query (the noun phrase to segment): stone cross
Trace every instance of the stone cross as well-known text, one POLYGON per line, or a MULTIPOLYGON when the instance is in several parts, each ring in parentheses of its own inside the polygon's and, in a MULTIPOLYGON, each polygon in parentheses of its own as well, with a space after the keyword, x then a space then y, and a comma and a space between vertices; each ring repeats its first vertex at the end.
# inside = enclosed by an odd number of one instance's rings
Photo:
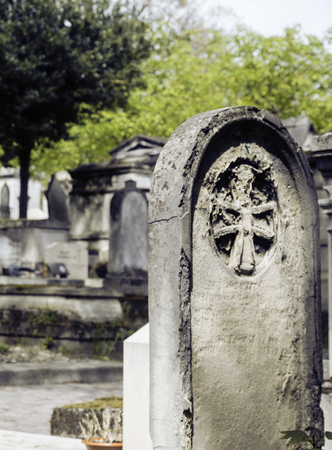
POLYGON ((241 165, 239 169, 237 177, 232 179, 232 184, 230 187, 232 202, 218 199, 218 210, 217 218, 223 218, 213 225, 213 233, 216 240, 227 238, 228 245, 231 249, 229 265, 234 270, 243 275, 250 275, 254 272, 256 265, 254 239, 254 235, 266 241, 268 245, 274 240, 274 231, 269 220, 269 214, 274 214, 276 207, 274 200, 254 207, 251 200, 252 188, 252 184, 255 178, 255 169, 247 165, 241 165), (255 224, 255 217, 260 218, 264 217, 268 222, 260 224, 258 220, 255 224), (235 236, 234 242, 231 244, 231 236, 235 236), (236 178, 237 184, 233 183, 236 178))
POLYGON ((277 118, 271 114, 253 107, 237 107, 203 113, 188 120, 175 131, 161 153, 155 169, 149 207, 149 307, 150 329, 150 430, 154 449, 173 450, 225 450, 230 448, 252 450, 280 450, 288 448, 279 431, 305 428, 311 426, 323 427, 323 416, 319 405, 322 379, 322 357, 319 274, 318 204, 309 165, 303 153, 277 118))

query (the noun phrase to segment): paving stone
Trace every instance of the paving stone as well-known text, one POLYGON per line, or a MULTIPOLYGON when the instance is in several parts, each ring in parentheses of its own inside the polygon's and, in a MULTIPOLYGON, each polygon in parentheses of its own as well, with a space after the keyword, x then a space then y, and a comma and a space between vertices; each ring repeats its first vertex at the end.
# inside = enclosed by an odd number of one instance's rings
MULTIPOLYGON (((122 396, 123 392, 122 381, 116 382, 93 384, 72 384, 29 386, 9 386, 0 388, 0 429, 9 431, 33 433, 44 435, 50 435, 50 422, 53 408, 81 402, 91 401, 97 398, 115 395, 116 396, 122 396)), ((30 449, 35 447, 26 447, 30 449)))
POLYGON ((84 450, 84 446, 81 442, 81 440, 75 439, 55 437, 9 431, 0 430, 0 450, 8 450, 9 448, 12 450, 32 450, 36 449, 51 450, 84 450))

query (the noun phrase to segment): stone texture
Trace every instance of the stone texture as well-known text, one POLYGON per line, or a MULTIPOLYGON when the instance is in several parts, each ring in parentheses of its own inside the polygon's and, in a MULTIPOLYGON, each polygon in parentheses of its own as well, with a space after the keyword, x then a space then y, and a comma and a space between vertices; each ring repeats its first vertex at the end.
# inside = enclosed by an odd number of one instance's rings
MULTIPOLYGON (((60 222, 69 223, 69 197, 67 193, 67 196, 56 176, 56 175, 52 175, 51 181, 45 194, 47 198, 48 202, 49 220, 55 220, 60 222)), ((69 173, 67 177, 70 177, 69 173)))
POLYGON ((0 243, 2 250, 0 257, 0 268, 8 268, 9 264, 14 264, 35 269, 36 264, 42 263, 44 256, 44 252, 46 247, 53 242, 68 242, 69 236, 69 225, 49 220, 29 220, 22 219, 18 220, 8 220, 0 221, 0 243))
POLYGON ((321 427, 323 419, 319 406, 322 377, 320 310, 318 215, 317 200, 309 166, 303 153, 277 118, 269 113, 252 107, 239 107, 207 112, 191 118, 176 130, 160 155, 155 171, 150 201, 149 230, 149 281, 151 366, 150 371, 151 386, 150 427, 154 448, 171 450, 245 448, 249 450, 286 449, 286 441, 280 441, 280 430, 300 428, 315 424, 321 427))
POLYGON ((67 243, 59 242, 61 243, 54 242, 47 247, 44 252, 44 259, 46 263, 61 263, 65 265, 69 273, 67 278, 72 279, 83 280, 88 278, 88 252, 86 248, 79 244, 73 242, 67 243))
POLYGON ((119 190, 114 196, 111 202, 110 235, 108 273, 106 278, 105 287, 110 286, 118 291, 121 296, 147 296, 147 234, 148 210, 147 199, 143 190, 137 189, 135 181, 126 181, 126 189, 119 190))
MULTIPOLYGON (((85 438, 80 427, 80 422, 88 416, 91 421, 92 417, 92 409, 74 408, 54 408, 50 422, 51 430, 51 435, 56 436, 76 438, 85 438)), ((107 410, 110 410, 111 420, 111 424, 110 428, 117 433, 122 434, 122 412, 120 409, 104 408, 94 409, 96 415, 100 424, 102 424, 104 415, 107 410)))

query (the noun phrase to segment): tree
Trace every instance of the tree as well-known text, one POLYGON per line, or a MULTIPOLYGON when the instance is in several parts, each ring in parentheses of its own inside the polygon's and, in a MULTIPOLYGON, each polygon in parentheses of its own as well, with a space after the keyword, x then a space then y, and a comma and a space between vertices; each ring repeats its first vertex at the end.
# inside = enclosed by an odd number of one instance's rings
POLYGON ((69 124, 80 123, 86 116, 104 108, 124 108, 131 90, 142 85, 140 62, 148 57, 151 48, 147 24, 136 16, 135 8, 129 9, 117 2, 111 9, 108 0, 0 0, 0 144, 3 150, 2 161, 7 163, 17 156, 19 160, 21 178, 20 217, 26 217, 28 196, 27 191, 31 154, 34 149, 41 145, 46 148, 62 138, 67 138, 69 124))
MULTIPOLYGON (((70 131, 72 141, 59 142, 56 154, 75 155, 75 165, 109 159, 108 151, 121 141, 139 133, 168 137, 183 122, 190 117, 203 111, 216 109, 229 106, 252 105, 271 111, 282 119, 292 116, 298 116, 304 111, 310 118, 318 131, 324 131, 332 128, 332 56, 327 43, 330 35, 321 40, 313 36, 304 36, 299 27, 286 29, 283 36, 264 37, 244 29, 238 29, 229 34, 219 30, 196 28, 192 30, 187 29, 178 36, 172 32, 170 37, 163 27, 164 35, 157 31, 155 39, 155 50, 143 66, 145 87, 138 87, 132 91, 125 107, 112 111, 104 111, 94 120, 87 120, 84 125, 76 125, 70 131)), ((71 162, 67 157, 67 165, 71 162)))

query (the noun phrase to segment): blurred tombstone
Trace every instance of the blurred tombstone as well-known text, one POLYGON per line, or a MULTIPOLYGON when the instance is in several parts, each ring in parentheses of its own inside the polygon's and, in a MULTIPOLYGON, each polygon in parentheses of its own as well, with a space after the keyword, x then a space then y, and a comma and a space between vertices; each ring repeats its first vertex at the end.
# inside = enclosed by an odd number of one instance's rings
POLYGON ((136 182, 127 180, 125 188, 117 192, 114 196, 111 202, 111 214, 110 237, 108 274, 106 284, 109 284, 123 295, 147 295, 147 216, 148 206, 146 197, 143 191, 136 188, 136 182))
POLYGON ((67 196, 58 180, 55 175, 52 175, 52 178, 48 188, 45 194, 48 200, 49 218, 51 220, 55 220, 61 222, 69 223, 69 212, 67 196))
POLYGON ((10 194, 8 186, 5 182, 1 190, 1 197, 0 212, 1 218, 6 219, 10 219, 9 196, 10 194))
POLYGON ((88 251, 83 247, 75 243, 53 243, 45 249, 44 256, 44 260, 48 265, 56 263, 65 265, 68 272, 68 279, 84 280, 88 278, 88 251))

